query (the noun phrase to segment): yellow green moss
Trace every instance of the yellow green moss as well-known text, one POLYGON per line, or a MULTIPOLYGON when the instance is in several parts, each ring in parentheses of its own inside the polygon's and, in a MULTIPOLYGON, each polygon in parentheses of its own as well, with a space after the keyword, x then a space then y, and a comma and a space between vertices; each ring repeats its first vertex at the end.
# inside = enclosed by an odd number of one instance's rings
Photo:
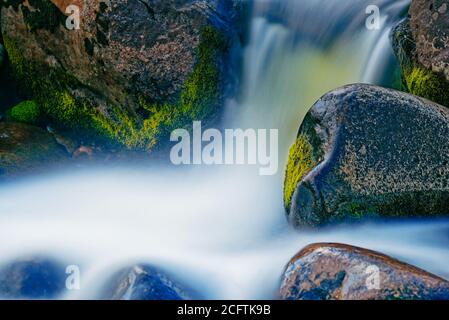
POLYGON ((139 121, 122 110, 115 108, 113 112, 117 119, 113 123, 100 116, 94 117, 98 126, 104 130, 111 139, 118 141, 129 149, 141 149, 149 151, 154 149, 161 141, 167 141, 171 131, 177 128, 189 128, 194 120, 213 120, 218 110, 220 74, 217 65, 216 56, 226 48, 226 44, 220 33, 212 27, 206 27, 201 34, 198 50, 198 61, 192 73, 186 80, 178 102, 174 104, 150 104, 141 98, 141 106, 150 114, 144 121, 139 121))
POLYGON ((30 124, 35 124, 39 122, 40 116, 40 110, 38 106, 35 101, 24 101, 15 106, 10 110, 9 115, 13 121, 25 123, 30 124))
POLYGON ((47 118, 62 129, 71 129, 78 135, 85 134, 103 142, 118 143, 128 149, 136 149, 150 151, 159 145, 161 141, 167 141, 171 131, 177 128, 189 128, 194 120, 212 121, 216 115, 220 102, 220 75, 217 58, 219 54, 226 50, 226 43, 220 32, 211 27, 206 27, 201 33, 197 54, 198 60, 193 71, 185 82, 177 102, 172 104, 155 104, 147 103, 142 97, 140 106, 147 111, 148 115, 143 119, 139 119, 135 114, 113 105, 107 106, 107 114, 102 114, 86 100, 75 98, 71 92, 78 87, 82 86, 77 79, 58 69, 45 69, 24 60, 22 55, 13 41, 5 37, 5 47, 10 57, 13 74, 20 82, 23 95, 33 98, 40 105, 43 112, 47 118))
POLYGON ((442 76, 434 73, 419 66, 415 66, 410 69, 404 72, 404 78, 409 92, 416 95, 430 100, 438 103, 442 105, 449 106, 449 84, 447 80, 442 76))
POLYGON ((290 150, 286 172, 285 176, 284 189, 284 204, 286 209, 289 210, 291 205, 291 201, 294 193, 298 185, 305 175, 308 174, 313 167, 315 163, 313 152, 313 148, 311 144, 306 136, 302 134, 297 139, 295 143, 290 150))

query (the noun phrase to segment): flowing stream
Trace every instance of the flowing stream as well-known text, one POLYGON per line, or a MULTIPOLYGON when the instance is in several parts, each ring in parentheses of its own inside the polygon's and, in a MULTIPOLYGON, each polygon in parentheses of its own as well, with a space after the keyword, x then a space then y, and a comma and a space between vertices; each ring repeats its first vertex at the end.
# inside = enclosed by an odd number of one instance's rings
POLYGON ((171 272, 208 299, 269 299, 274 297, 284 267, 291 257, 306 245, 317 242, 340 242, 364 247, 388 254, 449 279, 449 220, 368 222, 359 225, 343 226, 313 231, 294 231, 287 224, 282 202, 283 170, 289 147, 293 142, 302 119, 314 102, 327 91, 348 83, 364 82, 387 85, 392 83, 393 72, 396 68, 388 37, 392 25, 400 19, 408 5, 408 0, 258 0, 254 2, 249 44, 245 49, 244 75, 241 99, 229 103, 226 128, 279 128, 280 170, 277 176, 263 177, 253 167, 129 168, 94 168, 55 173, 0 186, 0 265, 21 257, 41 255, 57 258, 67 264, 81 266, 81 290, 66 292, 60 299, 94 299, 108 277, 121 268, 138 263, 150 263, 171 272), (377 3, 381 10, 381 29, 369 31, 365 26, 366 6, 377 3))

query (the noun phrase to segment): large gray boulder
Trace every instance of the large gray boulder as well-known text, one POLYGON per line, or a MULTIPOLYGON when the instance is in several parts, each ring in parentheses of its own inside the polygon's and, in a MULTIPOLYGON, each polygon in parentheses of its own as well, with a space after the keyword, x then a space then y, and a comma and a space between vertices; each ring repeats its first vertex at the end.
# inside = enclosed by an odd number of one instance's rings
POLYGON ((288 300, 449 300, 449 282, 437 276, 377 252, 342 244, 330 244, 318 243, 306 247, 293 258, 287 266, 281 280, 280 298, 288 300))
POLYGON ((175 128, 192 126, 192 120, 202 120, 208 124, 219 118, 225 98, 233 94, 236 87, 236 68, 233 61, 238 61, 240 38, 240 2, 232 0, 125 0, 103 1, 31 0, 25 2, 8 0, 1 10, 1 27, 5 46, 10 58, 12 72, 20 84, 22 94, 29 100, 35 99, 52 122, 57 128, 75 130, 78 136, 83 135, 105 144, 117 144, 128 149, 140 149, 151 151, 169 141, 168 134, 175 128), (80 12, 80 29, 69 30, 66 26, 68 5, 78 5, 80 12))
POLYGON ((198 298, 197 294, 173 278, 172 276, 160 269, 146 264, 140 264, 132 267, 124 269, 118 272, 109 279, 103 289, 101 295, 101 299, 110 300, 189 300, 198 298))
POLYGON ((371 217, 389 217, 436 216, 449 214, 449 109, 426 100, 394 90, 361 84, 346 86, 326 94, 314 105, 307 115, 299 131, 298 138, 290 153, 284 188, 285 204, 290 222, 296 227, 307 226, 316 226, 371 217))

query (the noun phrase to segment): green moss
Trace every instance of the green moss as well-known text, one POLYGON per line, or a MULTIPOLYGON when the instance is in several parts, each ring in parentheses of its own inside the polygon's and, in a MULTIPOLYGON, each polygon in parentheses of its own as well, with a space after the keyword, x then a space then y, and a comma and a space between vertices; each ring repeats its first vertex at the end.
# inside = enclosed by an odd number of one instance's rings
POLYGON ((30 124, 35 124, 39 122, 40 116, 40 110, 38 106, 35 101, 24 101, 13 107, 10 111, 10 116, 13 121, 25 123, 30 124))
POLYGON ((15 44, 6 36, 3 36, 3 42, 6 52, 7 50, 8 55, 8 59, 15 77, 19 79, 23 78, 25 76, 24 69, 24 63, 23 58, 21 53, 17 48, 15 44))
POLYGON ((129 149, 141 149, 150 151, 159 146, 161 141, 167 141, 171 131, 178 128, 184 128, 189 129, 195 120, 213 121, 216 116, 220 103, 220 72, 218 68, 217 56, 227 49, 226 42, 220 33, 212 27, 206 27, 201 34, 197 55, 198 61, 192 73, 186 80, 178 102, 174 104, 155 104, 147 103, 145 99, 141 99, 141 106, 150 114, 147 118, 140 122, 122 110, 117 108, 113 111, 116 121, 110 122, 106 118, 99 116, 94 117, 97 124, 111 139, 118 141, 129 149))
POLYGON ((315 164, 316 162, 313 155, 313 148, 306 135, 300 135, 297 139, 295 143, 290 150, 286 172, 284 186, 284 204, 286 209, 290 211, 291 201, 294 193, 298 185, 305 175, 308 174, 315 164))
POLYGON ((159 146, 162 141, 167 141, 171 131, 177 128, 189 128, 194 120, 212 121, 216 117, 220 102, 220 74, 217 58, 226 49, 227 45, 220 33, 212 27, 207 27, 202 31, 197 53, 198 59, 193 71, 184 83, 184 87, 177 102, 172 104, 153 104, 141 99, 141 107, 147 111, 148 115, 145 119, 141 120, 134 115, 117 106, 111 105, 107 107, 107 116, 101 113, 86 100, 75 98, 71 91, 83 86, 79 81, 62 70, 37 66, 24 60, 22 55, 13 41, 6 37, 5 46, 10 58, 13 74, 20 84, 22 94, 27 97, 32 97, 39 105, 47 118, 62 129, 70 129, 80 136, 84 136, 110 143, 118 143, 128 149, 150 151, 159 146))
POLYGON ((411 93, 449 107, 449 84, 445 77, 441 75, 436 74, 422 67, 418 66, 414 66, 411 70, 405 70, 404 75, 405 80, 408 91, 411 93))

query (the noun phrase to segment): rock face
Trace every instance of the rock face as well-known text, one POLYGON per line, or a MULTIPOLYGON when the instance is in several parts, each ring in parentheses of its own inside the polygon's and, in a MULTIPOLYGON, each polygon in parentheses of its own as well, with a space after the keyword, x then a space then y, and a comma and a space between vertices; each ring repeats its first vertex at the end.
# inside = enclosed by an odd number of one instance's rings
POLYGON ((61 164, 69 158, 69 154, 64 150, 62 146, 58 144, 53 136, 40 128, 24 124, 0 122, 0 179, 7 177, 20 175, 31 171, 36 172, 48 166, 61 164))
POLYGON ((400 23, 393 31, 392 35, 395 51, 401 64, 403 73, 405 88, 412 93, 424 97, 449 107, 449 2, 442 0, 413 0, 409 12, 409 18, 400 23))
POLYGON ((426 300, 449 300, 449 282, 427 272, 379 253, 364 249, 341 244, 315 244, 305 248, 296 256, 289 263, 282 278, 280 293, 281 299, 296 300, 426 300))
POLYGON ((193 292, 175 281, 162 271, 154 267, 146 265, 135 265, 137 266, 120 271, 112 278, 104 289, 101 298, 107 300, 190 300, 196 296, 193 292))
POLYGON ((239 5, 232 0, 153 0, 76 1, 52 0, 28 0, 26 5, 19 1, 7 1, 1 12, 1 20, 4 43, 10 59, 13 73, 20 84, 22 93, 35 100, 53 123, 63 129, 71 129, 105 143, 117 143, 129 149, 152 150, 169 141, 168 134, 175 128, 191 126, 193 120, 213 121, 219 116, 225 97, 233 93, 236 78, 232 74, 235 69, 229 58, 239 50, 239 5), (80 17, 79 29, 70 30, 66 28, 67 18, 76 17, 76 11, 65 14, 68 3, 78 5, 80 17))
POLYGON ((5 51, 3 46, 0 42, 0 70, 3 66, 3 65, 5 58, 5 51))
POLYGON ((64 267, 58 263, 50 259, 36 258, 28 259, 19 260, 0 268, 0 298, 5 299, 50 299, 55 298, 62 293, 65 288, 66 275, 64 267))
POLYGON ((298 138, 290 153, 285 182, 285 204, 290 222, 297 227, 306 226, 316 226, 369 217, 435 216, 449 214, 449 109, 426 100, 398 91, 367 85, 350 85, 328 93, 315 104, 306 117, 299 131, 298 138))

